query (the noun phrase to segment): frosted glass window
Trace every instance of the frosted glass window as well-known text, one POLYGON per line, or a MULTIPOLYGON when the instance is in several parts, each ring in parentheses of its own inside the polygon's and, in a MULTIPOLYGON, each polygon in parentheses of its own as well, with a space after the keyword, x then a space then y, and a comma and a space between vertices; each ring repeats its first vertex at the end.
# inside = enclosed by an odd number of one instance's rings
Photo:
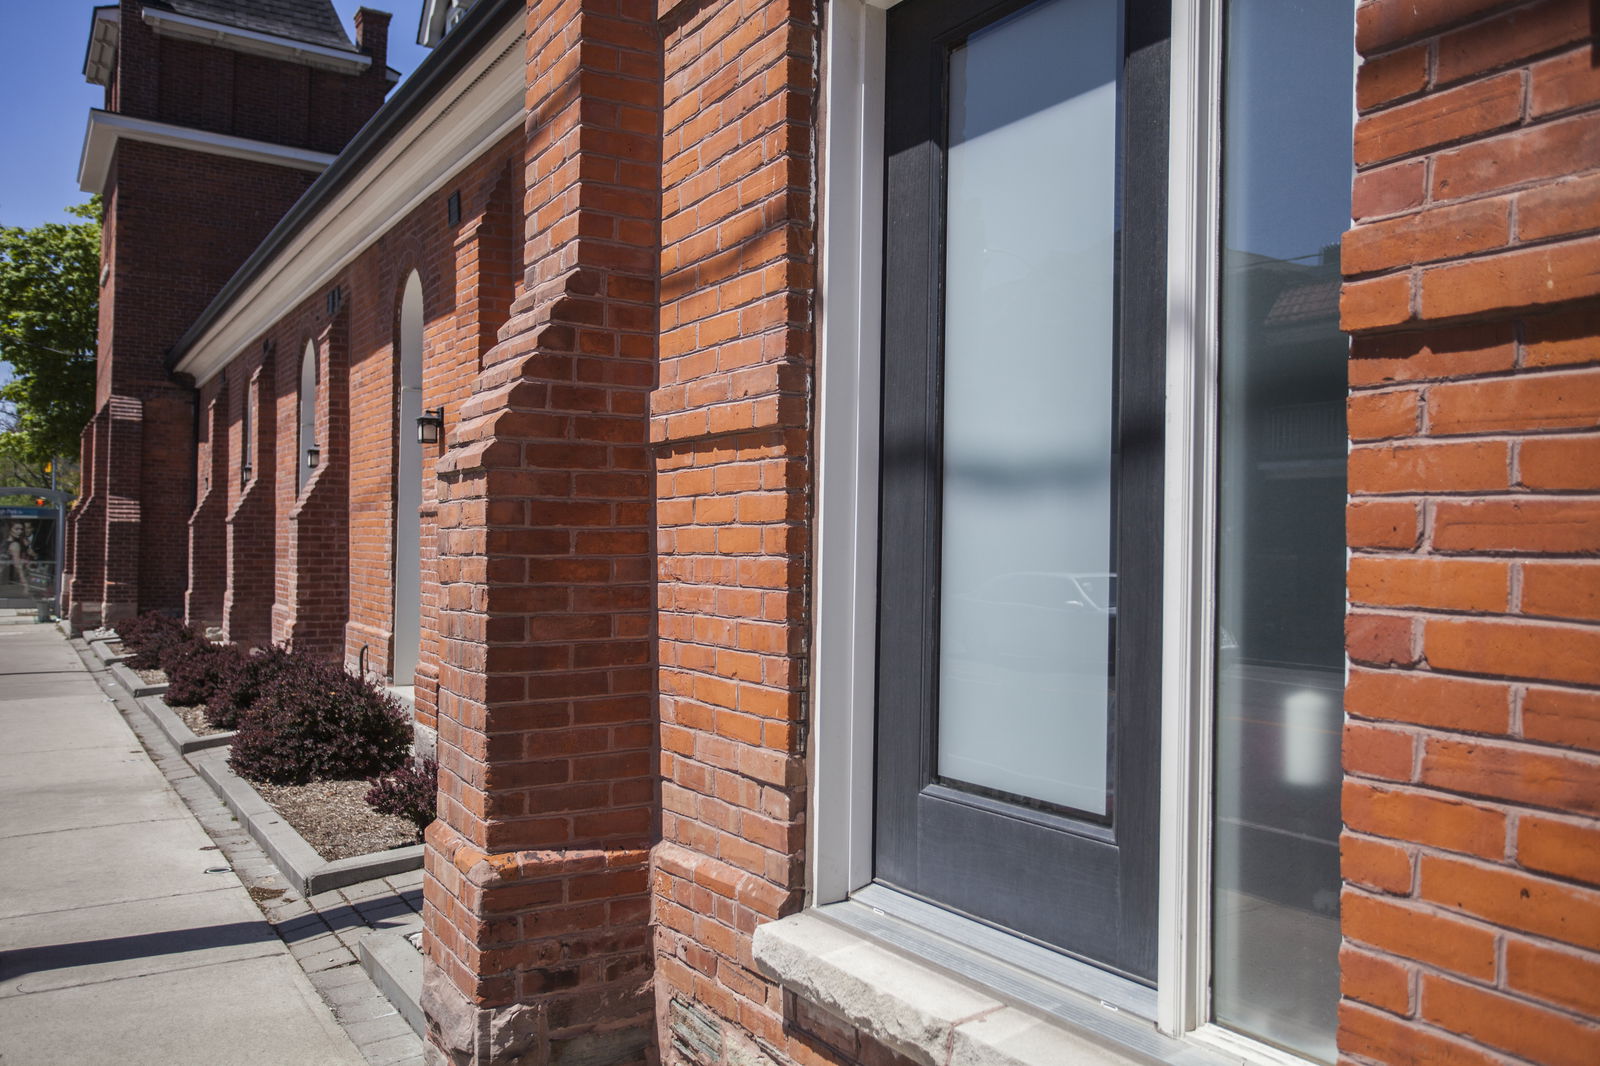
POLYGON ((1116 0, 1047 0, 974 35, 950 54, 946 208, 941 602, 937 773, 948 780, 1096 814, 1107 814, 1112 637, 1116 606, 1113 548, 1114 281, 1117 216, 1119 20, 1116 0))
POLYGON ((1338 327, 1339 239, 1350 218, 1353 22, 1350 7, 1317 0, 1231 0, 1225 37, 1218 622, 1213 1008, 1219 1023, 1327 1063, 1337 1058, 1340 743, 1343 672, 1346 339, 1338 327))

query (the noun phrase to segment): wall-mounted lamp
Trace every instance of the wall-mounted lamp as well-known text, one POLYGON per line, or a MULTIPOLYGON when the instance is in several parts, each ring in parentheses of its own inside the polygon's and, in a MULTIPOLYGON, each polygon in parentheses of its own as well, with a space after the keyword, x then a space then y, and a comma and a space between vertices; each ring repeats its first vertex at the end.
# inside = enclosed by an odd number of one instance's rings
POLYGON ((426 409, 422 415, 417 418, 418 440, 420 444, 436 444, 441 440, 444 423, 444 408, 426 409))
POLYGON ((313 445, 305 449, 305 464, 308 469, 314 469, 319 465, 320 459, 320 447, 313 445))
POLYGON ((253 469, 250 463, 243 463, 240 468, 241 478, 241 485, 247 485, 251 478, 253 469))

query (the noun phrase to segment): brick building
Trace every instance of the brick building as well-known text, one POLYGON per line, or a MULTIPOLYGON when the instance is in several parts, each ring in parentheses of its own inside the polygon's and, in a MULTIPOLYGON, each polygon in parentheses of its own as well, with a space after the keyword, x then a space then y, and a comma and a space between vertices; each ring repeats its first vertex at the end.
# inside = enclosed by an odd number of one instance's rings
POLYGON ((485 0, 424 3, 420 31, 435 53, 385 101, 387 15, 362 11, 351 43, 325 0, 125 2, 97 10, 86 72, 109 92, 90 124, 83 181, 108 196, 100 387, 71 541, 70 617, 83 626, 137 609, 175 610, 242 643, 290 642, 411 691, 421 739, 440 753, 440 819, 429 829, 425 998, 433 1060, 451 1064, 1550 1063, 1600 1062, 1600 117, 1600 12, 1585 0, 1115 0, 485 0))

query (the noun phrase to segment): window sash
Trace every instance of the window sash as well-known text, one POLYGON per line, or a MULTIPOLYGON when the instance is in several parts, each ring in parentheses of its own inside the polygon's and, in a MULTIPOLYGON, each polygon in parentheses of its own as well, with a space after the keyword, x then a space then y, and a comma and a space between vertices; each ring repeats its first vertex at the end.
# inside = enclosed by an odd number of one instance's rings
MULTIPOLYGON (((817 449, 818 474, 810 758, 809 905, 841 902, 872 881, 874 689, 877 568, 883 182, 884 12, 898 0, 831 0, 824 31, 817 449)), ((1262 1064, 1305 1063, 1299 1058, 1209 1024, 1211 800, 1216 466, 1217 298, 1221 0, 1172 0, 1167 174, 1166 475, 1164 486, 1161 766, 1156 1023, 1161 1031, 1262 1064)))

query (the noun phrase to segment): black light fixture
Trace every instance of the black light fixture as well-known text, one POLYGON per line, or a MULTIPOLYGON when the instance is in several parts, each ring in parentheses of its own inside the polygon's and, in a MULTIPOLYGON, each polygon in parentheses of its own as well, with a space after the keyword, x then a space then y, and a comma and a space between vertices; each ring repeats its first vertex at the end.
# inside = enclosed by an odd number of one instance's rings
POLYGON ((459 224, 461 220, 461 201, 460 192, 456 191, 447 199, 447 220, 449 225, 453 227, 459 224))
POLYGON ((240 470, 241 474, 241 486, 248 485, 252 475, 253 469, 250 463, 246 462, 241 464, 240 470))
POLYGON ((314 444, 306 448, 305 453, 305 464, 308 469, 314 469, 319 465, 320 459, 320 448, 314 444))
POLYGON ((420 444, 435 444, 440 441, 444 424, 444 409, 442 407, 433 409, 425 409, 424 413, 417 418, 418 440, 420 444))

